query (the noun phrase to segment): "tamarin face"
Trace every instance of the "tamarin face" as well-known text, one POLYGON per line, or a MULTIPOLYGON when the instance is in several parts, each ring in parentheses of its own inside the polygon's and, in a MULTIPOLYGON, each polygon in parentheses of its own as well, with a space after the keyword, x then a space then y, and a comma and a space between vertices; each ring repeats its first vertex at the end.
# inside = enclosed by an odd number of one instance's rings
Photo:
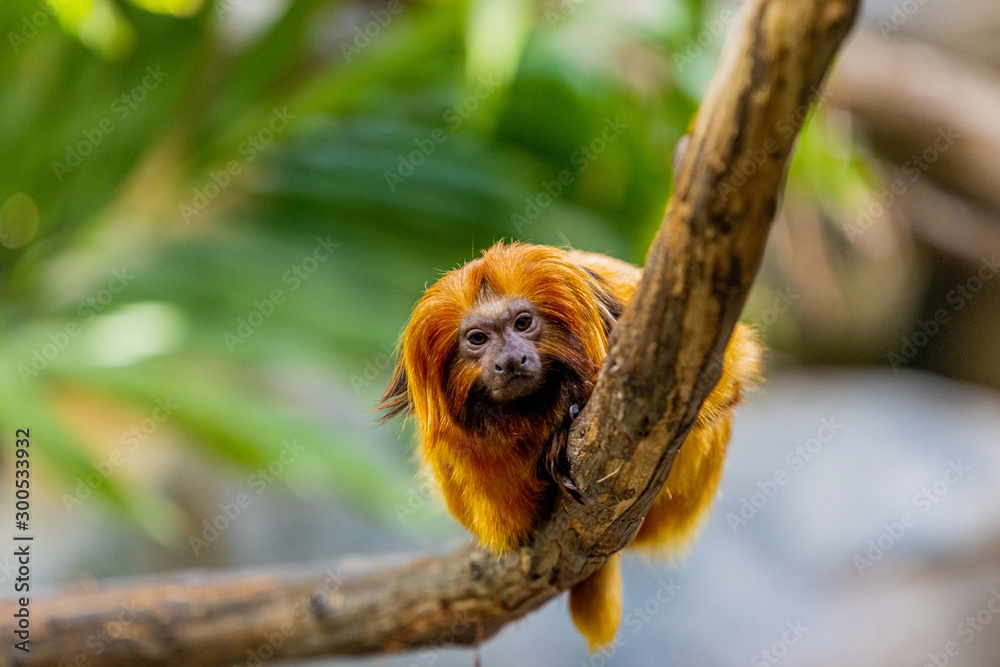
POLYGON ((563 249, 502 242, 485 251, 482 257, 448 273, 427 289, 415 308, 401 340, 399 364, 380 404, 387 419, 398 414, 413 414, 418 422, 425 449, 462 432, 483 447, 499 447, 501 442, 545 441, 571 404, 584 402, 593 386, 599 366, 607 350, 607 336, 623 305, 606 279, 581 264, 563 249))
POLYGON ((545 335, 546 323, 534 305, 523 297, 493 297, 476 304, 464 317, 458 337, 457 355, 458 363, 473 365, 478 369, 479 381, 495 401, 504 403, 528 396, 541 388, 545 380, 545 365, 539 351, 539 342, 545 335))

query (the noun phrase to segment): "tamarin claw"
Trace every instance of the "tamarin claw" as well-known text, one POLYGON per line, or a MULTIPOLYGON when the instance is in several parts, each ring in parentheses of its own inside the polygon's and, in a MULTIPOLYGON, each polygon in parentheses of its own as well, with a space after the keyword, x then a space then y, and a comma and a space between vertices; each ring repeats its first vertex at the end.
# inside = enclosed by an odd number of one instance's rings
POLYGON ((582 497, 571 476, 569 462, 567 456, 567 442, 569 429, 572 422, 580 413, 580 405, 572 404, 568 410, 568 416, 563 425, 553 435, 548 449, 546 453, 546 468, 553 480, 571 497, 577 502, 582 503, 582 497))
POLYGON ((553 436, 546 455, 546 468, 549 474, 559 487, 577 502, 582 503, 582 497, 570 474, 568 460, 566 456, 568 429, 560 428, 553 436))

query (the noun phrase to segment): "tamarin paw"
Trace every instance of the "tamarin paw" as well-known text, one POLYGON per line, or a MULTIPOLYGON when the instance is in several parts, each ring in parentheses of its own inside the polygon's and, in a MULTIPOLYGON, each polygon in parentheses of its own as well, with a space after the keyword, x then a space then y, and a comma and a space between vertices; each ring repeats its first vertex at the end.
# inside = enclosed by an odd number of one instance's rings
POLYGON ((572 477, 569 462, 567 456, 567 441, 569 429, 572 422, 580 413, 580 405, 574 404, 568 408, 568 418, 564 421, 563 425, 554 432, 547 451, 545 461, 546 470, 560 488, 577 502, 582 503, 582 497, 572 477))

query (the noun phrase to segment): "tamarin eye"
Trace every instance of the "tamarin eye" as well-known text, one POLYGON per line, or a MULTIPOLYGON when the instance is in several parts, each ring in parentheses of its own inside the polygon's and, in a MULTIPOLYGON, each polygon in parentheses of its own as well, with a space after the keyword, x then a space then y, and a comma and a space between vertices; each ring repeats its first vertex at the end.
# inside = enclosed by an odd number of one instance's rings
POLYGON ((474 331, 468 335, 467 339, 469 343, 475 346, 480 346, 486 343, 488 339, 487 335, 480 331, 474 331))
POLYGON ((516 319, 514 323, 514 328, 518 331, 524 331, 528 329, 531 325, 532 321, 531 317, 527 315, 522 315, 516 319))

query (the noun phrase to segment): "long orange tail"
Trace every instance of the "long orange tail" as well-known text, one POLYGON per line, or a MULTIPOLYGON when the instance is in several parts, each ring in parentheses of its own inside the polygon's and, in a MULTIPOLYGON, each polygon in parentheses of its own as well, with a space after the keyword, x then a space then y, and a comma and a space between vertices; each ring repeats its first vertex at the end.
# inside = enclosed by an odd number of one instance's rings
POLYGON ((622 616, 623 599, 620 566, 620 556, 616 553, 598 570, 588 578, 571 589, 569 601, 570 613, 575 626, 585 639, 591 652, 610 644, 613 640, 622 616))

